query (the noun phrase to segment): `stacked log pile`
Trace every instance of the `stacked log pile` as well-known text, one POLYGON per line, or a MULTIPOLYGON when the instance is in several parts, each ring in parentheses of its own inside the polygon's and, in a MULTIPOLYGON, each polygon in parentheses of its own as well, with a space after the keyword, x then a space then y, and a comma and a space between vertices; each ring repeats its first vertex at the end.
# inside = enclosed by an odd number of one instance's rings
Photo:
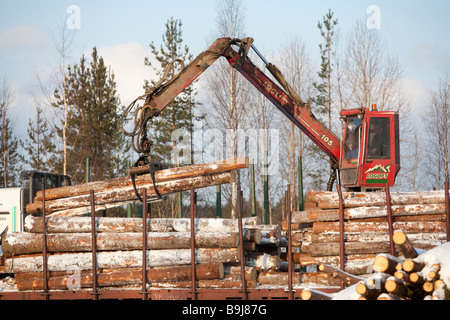
MULTIPOLYGON (((50 290, 63 289, 73 290, 93 287, 91 217, 49 217, 46 222, 47 228, 47 251, 48 285, 50 290)), ((142 267, 143 223, 141 218, 119 218, 97 217, 95 221, 96 225, 97 273, 97 285, 101 287, 138 286, 142 283, 142 267)), ((195 223, 195 256, 197 288, 240 288, 242 284, 240 277, 238 223, 236 219, 196 218, 195 223)), ((192 286, 191 275, 190 218, 156 218, 147 220, 147 281, 152 288, 188 288, 192 286)), ((3 235, 2 248, 6 260, 5 265, 7 272, 13 273, 18 290, 43 290, 43 252, 42 217, 26 216, 25 232, 3 235)), ((258 273, 280 268, 279 244, 280 225, 262 225, 259 217, 243 218, 243 233, 245 256, 245 273, 247 289, 258 286, 258 273)))
MULTIPOLYGON (((415 249, 404 231, 396 231, 395 236, 395 244, 398 251, 402 253, 399 257, 388 254, 378 254, 373 261, 373 273, 366 278, 360 278, 350 275, 353 284, 345 289, 333 294, 324 293, 315 289, 304 289, 300 297, 305 300, 329 300, 333 299, 338 300, 450 300, 450 241, 426 251, 415 249)), ((322 265, 325 272, 334 273, 333 267, 322 265)), ((341 271, 341 279, 347 278, 345 277, 341 271)))
MULTIPOLYGON (((359 276, 369 276, 372 271, 372 261, 379 253, 391 253, 387 213, 386 192, 380 192, 343 192, 344 216, 344 236, 345 264, 344 271, 359 276)), ((307 195, 305 210, 292 213, 292 223, 293 257, 297 267, 324 264, 340 268, 340 239, 339 200, 337 192, 311 191, 307 195)), ((430 192, 391 192, 391 206, 393 221, 393 230, 403 230, 407 233, 415 248, 427 250, 446 242, 445 195, 444 191, 432 191, 430 192)), ((313 272, 305 282, 315 282, 319 285, 330 286, 340 286, 340 279, 324 279, 320 272, 313 272)), ((283 230, 287 230, 287 221, 283 220, 283 230)))

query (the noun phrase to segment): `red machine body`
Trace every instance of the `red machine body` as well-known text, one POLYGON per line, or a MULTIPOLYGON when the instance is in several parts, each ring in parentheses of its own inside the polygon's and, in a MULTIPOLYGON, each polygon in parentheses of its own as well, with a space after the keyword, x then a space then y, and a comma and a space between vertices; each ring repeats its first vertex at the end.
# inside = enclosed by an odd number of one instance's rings
MULTIPOLYGON (((344 187, 356 191, 378 189, 385 187, 387 182, 391 187, 400 168, 399 127, 399 117, 397 112, 370 110, 366 108, 361 108, 341 111, 340 115, 343 122, 343 142, 314 116, 308 103, 304 102, 292 89, 276 66, 268 62, 264 58, 253 45, 253 38, 238 39, 218 38, 208 49, 197 56, 193 61, 170 80, 152 89, 146 96, 141 117, 146 121, 150 118, 159 114, 180 92, 190 84, 221 56, 225 57, 229 63, 245 77, 307 136, 329 156, 334 164, 335 169, 339 169, 341 182, 344 187), (273 81, 250 60, 247 54, 251 47, 266 64, 267 69, 274 76, 278 84, 273 81), (238 51, 234 50, 232 46, 238 46, 238 51)), ((138 140, 144 145, 145 137, 138 140)))

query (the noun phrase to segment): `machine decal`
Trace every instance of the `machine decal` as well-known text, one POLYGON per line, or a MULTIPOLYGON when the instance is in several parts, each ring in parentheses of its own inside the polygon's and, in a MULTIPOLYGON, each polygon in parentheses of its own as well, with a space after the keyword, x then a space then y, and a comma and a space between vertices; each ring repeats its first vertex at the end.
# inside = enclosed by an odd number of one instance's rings
POLYGON ((369 169, 365 172, 366 176, 366 179, 367 183, 386 183, 390 170, 391 164, 388 164, 384 166, 380 165, 377 165, 369 169))

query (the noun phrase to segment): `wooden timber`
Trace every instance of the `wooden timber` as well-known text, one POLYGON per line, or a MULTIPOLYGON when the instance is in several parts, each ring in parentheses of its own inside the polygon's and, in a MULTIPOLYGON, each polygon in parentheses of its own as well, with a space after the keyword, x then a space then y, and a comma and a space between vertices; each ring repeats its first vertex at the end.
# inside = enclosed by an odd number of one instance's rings
MULTIPOLYGON (((155 174, 155 182, 161 182, 188 178, 198 176, 210 175, 248 167, 249 162, 247 157, 242 157, 238 158, 234 158, 203 164, 198 164, 156 171, 155 174)), ((132 179, 128 176, 102 181, 96 181, 78 185, 49 189, 45 191, 45 196, 46 200, 52 200, 56 199, 84 195, 88 195, 92 189, 96 193, 111 189, 128 188, 132 187, 132 179)), ((136 176, 136 187, 142 188, 152 181, 151 175, 148 173, 136 176)), ((43 200, 42 191, 38 191, 36 195, 35 202, 39 202, 43 200)))
MULTIPOLYGON (((92 238, 90 234, 86 233, 52 233, 47 235, 47 252, 90 252, 92 249, 92 238)), ((41 234, 21 232, 23 233, 12 233, 5 236, 2 242, 2 248, 4 255, 8 258, 14 255, 26 254, 42 252, 43 240, 41 234)), ((134 233, 99 233, 96 238, 97 242, 97 251, 137 250, 142 248, 143 237, 141 233, 136 232, 134 233)), ((147 249, 186 249, 190 248, 190 242, 191 234, 188 232, 147 232, 147 249)), ((195 234, 196 248, 237 248, 239 239, 237 233, 215 232, 200 232, 195 234)))
MULTIPOLYGON (((161 195, 194 189, 202 188, 215 185, 231 183, 233 179, 233 172, 226 172, 217 174, 202 176, 195 176, 191 178, 165 181, 156 183, 158 191, 161 195)), ((46 201, 46 210, 50 216, 62 216, 81 215, 90 212, 90 195, 80 195, 71 197, 54 199, 46 201)), ((129 202, 136 202, 138 199, 132 186, 124 188, 107 190, 95 193, 95 198, 96 210, 101 210, 101 205, 109 204, 116 205, 123 205, 129 202)), ((42 209, 42 202, 32 202, 25 207, 27 214, 40 213, 42 209)), ((143 188, 147 188, 149 196, 155 196, 156 192, 151 181, 146 184, 141 186, 138 190, 142 192, 143 188)))
MULTIPOLYGON (((92 269, 92 253, 70 253, 52 254, 47 257, 48 271, 83 270, 87 270, 92 269)), ((105 251, 97 253, 97 260, 98 268, 130 268, 142 266, 142 250, 134 250, 132 251, 105 251)), ((191 260, 191 249, 165 249, 163 250, 147 250, 147 264, 148 268, 155 267, 183 265, 190 264, 191 260)), ((195 252, 196 263, 214 263, 221 262, 226 263, 239 261, 239 252, 238 248, 197 248, 195 252)), ((32 272, 42 271, 42 255, 34 255, 30 256, 22 256, 6 259, 5 264, 5 268, 9 273, 32 272)))

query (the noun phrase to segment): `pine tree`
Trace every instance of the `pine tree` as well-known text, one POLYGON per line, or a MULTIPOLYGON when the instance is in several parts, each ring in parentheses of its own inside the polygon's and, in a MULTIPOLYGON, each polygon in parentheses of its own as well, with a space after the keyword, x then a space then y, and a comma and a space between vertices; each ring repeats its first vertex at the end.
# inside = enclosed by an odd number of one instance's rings
POLYGON ((56 147, 54 141, 54 131, 49 131, 48 123, 42 113, 42 109, 38 106, 36 106, 36 116, 34 122, 30 117, 28 124, 27 132, 28 136, 26 140, 20 143, 26 154, 27 163, 30 165, 32 170, 47 172, 57 173, 55 170, 55 155, 56 147))
MULTIPOLYGON (((194 116, 194 109, 196 105, 195 99, 196 93, 191 85, 170 102, 158 117, 153 117, 149 123, 150 132, 148 134, 149 139, 153 142, 151 153, 152 158, 163 163, 167 166, 178 166, 185 164, 193 163, 192 141, 193 135, 193 120, 202 118, 194 116), (191 151, 190 155, 180 154, 179 149, 177 146, 178 141, 173 141, 172 134, 176 130, 183 130, 190 139, 191 151), (180 163, 178 156, 183 156, 184 163, 180 163)), ((153 56, 159 64, 158 68, 152 65, 149 58, 144 60, 145 65, 153 67, 157 71, 157 76, 162 77, 168 65, 177 58, 184 62, 175 64, 169 77, 173 77, 182 70, 183 65, 187 65, 193 57, 189 52, 189 47, 183 45, 182 32, 181 28, 182 24, 181 20, 175 20, 173 17, 166 22, 166 31, 162 38, 162 43, 159 48, 152 42, 150 46, 153 56)), ((165 216, 169 211, 171 216, 182 217, 182 194, 178 193, 176 197, 172 196, 164 203, 159 203, 156 208, 160 212, 165 216)), ((146 80, 143 87, 147 90, 156 82, 146 80)))
POLYGON ((314 86, 317 90, 318 94, 314 100, 316 107, 316 111, 320 114, 328 114, 328 124, 331 129, 331 80, 332 64, 331 60, 333 39, 335 31, 335 26, 339 23, 337 19, 333 20, 334 13, 330 10, 323 18, 322 22, 318 21, 318 27, 325 42, 319 44, 319 47, 321 55, 321 67, 318 75, 320 79, 320 83, 314 82, 314 86))
MULTIPOLYGON (((177 155, 177 142, 172 140, 172 131, 179 129, 185 129, 192 137, 193 125, 193 118, 198 119, 198 117, 194 117, 194 109, 196 105, 195 99, 196 93, 192 87, 193 86, 189 86, 171 102, 166 107, 158 117, 154 117, 149 125, 150 128, 149 137, 154 143, 152 150, 152 154, 157 160, 167 164, 171 164, 175 166, 179 165, 176 158, 172 158, 173 154, 177 155)), ((189 48, 183 45, 182 32, 181 28, 182 24, 181 20, 175 20, 172 18, 165 23, 166 31, 162 38, 163 42, 158 49, 153 42, 149 45, 155 58, 159 63, 159 69, 152 65, 149 58, 145 58, 145 65, 152 66, 156 71, 158 77, 162 77, 167 66, 175 59, 181 59, 186 66, 193 57, 189 52, 189 48)), ((150 82, 146 80, 143 87, 147 90, 150 87, 155 84, 155 80, 150 82)), ((181 64, 176 64, 171 76, 173 76, 181 70, 181 64)))
MULTIPOLYGON (((125 155, 129 148, 118 128, 119 117, 123 109, 120 105, 120 100, 117 94, 114 74, 106 67, 103 58, 99 56, 94 46, 92 54, 92 60, 88 66, 84 55, 80 60, 79 65, 69 66, 66 84, 67 90, 67 100, 69 107, 67 133, 66 131, 68 150, 67 173, 72 176, 72 181, 81 182, 85 180, 85 164, 86 158, 90 158, 91 170, 90 175, 92 180, 100 180, 113 178, 126 171, 126 160, 125 155)), ((55 89, 55 106, 63 106, 63 97, 55 89)), ((62 136, 62 128, 58 128, 58 135, 62 136)))

